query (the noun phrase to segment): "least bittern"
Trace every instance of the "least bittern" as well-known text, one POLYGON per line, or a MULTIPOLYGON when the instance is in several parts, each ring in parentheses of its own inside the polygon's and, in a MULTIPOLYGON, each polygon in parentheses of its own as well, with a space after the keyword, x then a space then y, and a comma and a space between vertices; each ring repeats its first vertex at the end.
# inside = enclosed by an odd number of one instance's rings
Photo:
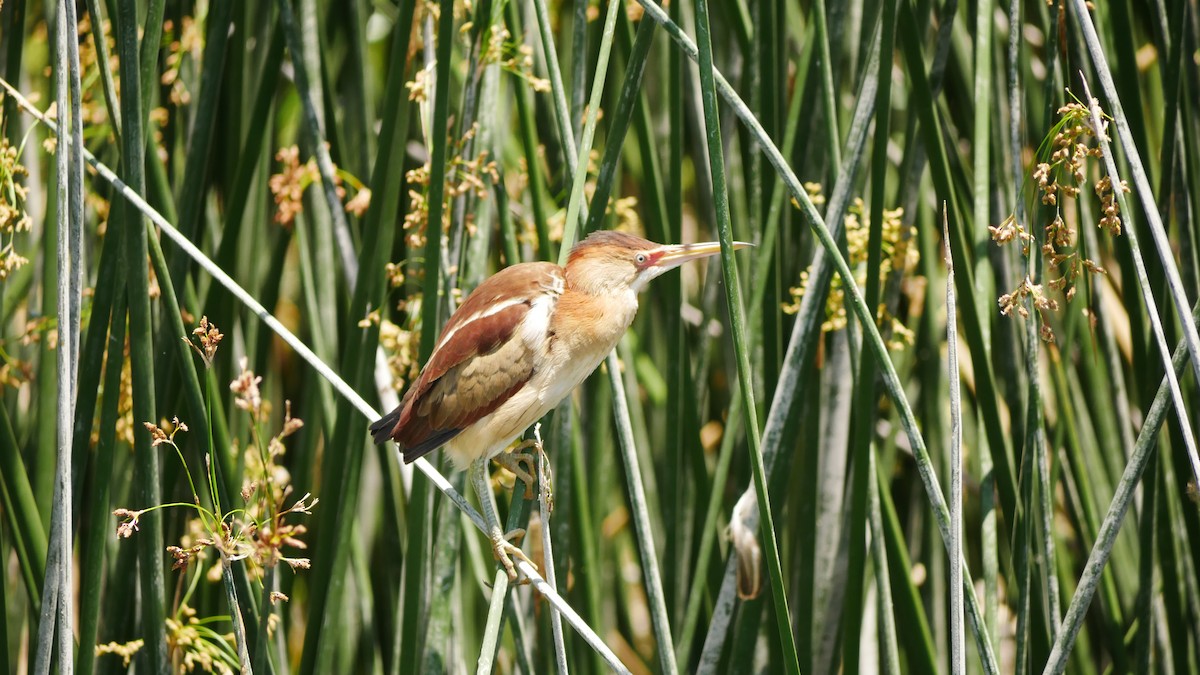
MULTIPOLYGON (((501 528, 490 498, 486 467, 493 458, 531 484, 532 478, 511 453, 499 454, 557 404, 598 367, 632 323, 638 308, 638 294, 656 277, 688 261, 720 253, 720 244, 660 245, 626 233, 599 230, 572 248, 565 268, 548 262, 521 263, 505 268, 479 285, 453 314, 442 331, 431 356, 397 408, 369 427, 376 443, 396 440, 406 462, 411 462, 441 446, 459 469, 470 466, 470 478, 482 505, 496 557, 515 581, 517 575, 509 554, 528 560, 501 528)), ((734 249, 749 245, 734 241, 734 249)))

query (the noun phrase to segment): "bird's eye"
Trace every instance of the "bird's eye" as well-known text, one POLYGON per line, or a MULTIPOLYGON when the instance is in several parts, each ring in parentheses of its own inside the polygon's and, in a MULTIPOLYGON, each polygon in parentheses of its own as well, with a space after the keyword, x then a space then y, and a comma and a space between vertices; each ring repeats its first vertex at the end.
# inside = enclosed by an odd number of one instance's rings
POLYGON ((638 253, 635 257, 636 263, 640 265, 645 263, 648 257, 643 253, 638 253))

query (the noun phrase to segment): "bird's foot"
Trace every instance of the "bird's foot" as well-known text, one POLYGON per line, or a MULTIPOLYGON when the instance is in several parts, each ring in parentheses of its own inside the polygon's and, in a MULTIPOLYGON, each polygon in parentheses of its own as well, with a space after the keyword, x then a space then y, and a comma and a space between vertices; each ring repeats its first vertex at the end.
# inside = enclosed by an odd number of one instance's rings
POLYGON ((506 533, 501 533, 497 527, 490 536, 493 546, 493 552, 495 557, 504 567, 511 582, 516 582, 519 576, 512 558, 514 556, 528 563, 536 570, 537 566, 525 553, 521 548, 512 542, 525 536, 525 529, 516 529, 506 533))
POLYGON ((525 499, 532 499, 536 473, 535 456, 521 451, 531 447, 536 447, 540 450, 540 444, 534 441, 526 441, 509 451, 501 453, 492 459, 497 464, 505 468, 525 484, 525 499))

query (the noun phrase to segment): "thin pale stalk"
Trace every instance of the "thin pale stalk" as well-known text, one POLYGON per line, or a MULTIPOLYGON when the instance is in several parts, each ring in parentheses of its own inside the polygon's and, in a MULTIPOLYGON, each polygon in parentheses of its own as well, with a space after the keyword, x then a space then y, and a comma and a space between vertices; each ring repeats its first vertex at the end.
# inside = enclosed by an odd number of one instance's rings
MULTIPOLYGON (((575 176, 577 167, 577 154, 575 137, 572 127, 565 91, 558 59, 546 0, 532 0, 538 29, 543 59, 546 63, 553 104, 554 119, 559 135, 567 175, 575 176)), ((564 250, 569 249, 564 243, 564 250)))
MULTIPOLYGON (((543 548, 543 566, 546 582, 552 587, 557 589, 554 553, 550 523, 551 511, 551 501, 548 458, 544 452, 538 452, 538 496, 539 518, 543 548)), ((566 650, 561 617, 557 611, 551 611, 550 618, 557 672, 561 675, 567 675, 568 670, 566 650)), ((540 432, 535 428, 535 437, 540 432)))
MULTIPOLYGON (((895 611, 892 595, 888 558, 879 491, 876 453, 873 448, 868 457, 870 477, 868 485, 868 501, 870 524, 870 545, 878 598, 879 625, 878 630, 881 636, 883 653, 882 672, 891 675, 898 675, 902 672, 900 666, 895 611)), ((959 609, 960 615, 962 610, 960 602, 959 609)))
POLYGON ((506 610, 509 585, 508 578, 505 572, 498 570, 494 577, 479 656, 476 665, 476 674, 481 675, 489 675, 493 672, 495 657, 500 645, 502 622, 506 610))
MULTIPOLYGON (((1010 0, 1009 14, 1008 69, 1009 101, 1009 138, 1014 209, 1018 222, 1025 223, 1025 209, 1022 194, 1024 175, 1022 154, 1023 146, 1021 128, 1023 99, 1020 84, 1021 25, 1021 0, 1010 0)), ((985 458, 981 455, 981 469, 985 482, 985 489, 989 489, 981 503, 985 511, 983 532, 984 562, 983 568, 986 617, 991 628, 990 639, 995 650, 999 647, 998 621, 999 611, 998 570, 994 478, 994 472, 989 470, 992 463, 990 449, 985 458)), ((1027 404, 1027 417, 1039 416, 1041 407, 1038 373, 1038 344, 1036 335, 1030 336, 1034 326, 1030 321, 1026 334, 1026 369, 1030 394, 1027 404)), ((1031 247, 1030 268, 1034 266, 1038 252, 1031 247)))
MULTIPOLYGON (((1135 445, 1133 453, 1117 486, 1113 499, 1103 520, 1074 594, 1064 616, 1042 675, 1057 675, 1064 672, 1076 638, 1083 624, 1086 612, 1101 580, 1102 574, 1114 547, 1119 529, 1134 498, 1134 494, 1158 441, 1158 433, 1171 406, 1170 376, 1166 376, 1161 382, 1135 445)), ((1172 357, 1170 372, 1176 375, 1182 371, 1190 354, 1183 339, 1176 348, 1172 357)), ((1200 304, 1193 308, 1192 321, 1200 320, 1200 304)))
MULTIPOLYGON (((699 663, 696 670, 699 675, 705 675, 717 672, 723 650, 722 646, 725 637, 731 629, 738 599, 735 583, 723 583, 716 599, 708 633, 705 638, 699 663)), ((724 578, 727 582, 735 577, 738 562, 735 556, 729 556, 726 561, 724 578)))
MULTIPOLYGON (((580 140, 577 159, 571 172, 572 182, 564 230, 559 253, 559 265, 565 264, 571 248, 577 239, 579 227, 572 225, 578 222, 580 226, 585 226, 589 211, 584 204, 584 188, 587 181, 588 159, 595 135, 614 36, 618 12, 624 7, 618 0, 609 0, 602 34, 597 63, 582 136, 580 140)), ((592 205, 604 212, 606 204, 592 205)))
POLYGON ((965 559, 963 552, 963 495, 962 418, 957 341, 956 298, 954 290, 954 276, 953 259, 949 252, 950 241, 948 223, 943 210, 943 234, 947 249, 945 260, 947 268, 946 293, 948 364, 951 427, 950 460, 950 574, 951 672, 955 675, 963 675, 966 671, 964 600, 962 566, 958 562, 965 559))
MULTIPOLYGON (((850 451, 853 461, 847 509, 848 551, 847 562, 848 568, 844 607, 850 610, 843 612, 843 667, 849 672, 857 672, 859 651, 856 641, 848 637, 860 635, 865 577, 868 484, 869 479, 867 455, 871 453, 878 404, 875 361, 868 356, 866 342, 854 346, 858 356, 858 371, 855 378, 853 411, 854 427, 850 451)), ((881 272, 884 210, 888 164, 887 150, 890 138, 891 118, 891 76, 878 78, 875 108, 875 130, 872 152, 871 186, 868 229, 865 301, 869 307, 879 307, 883 281, 881 272)), ((880 20, 880 54, 891 58, 894 51, 896 5, 894 0, 884 0, 880 20)))
MULTIPOLYGON (((1070 8, 1082 31, 1105 95, 1112 109, 1118 137, 1130 168, 1136 190, 1143 204, 1150 230, 1185 339, 1192 358, 1193 372, 1200 380, 1200 334, 1195 323, 1189 320, 1187 295, 1178 269, 1174 260, 1174 252, 1155 204, 1154 196, 1111 74, 1106 57, 1084 0, 1071 0, 1070 8)), ((1174 381, 1175 402, 1194 480, 1200 483, 1200 457, 1172 368, 1165 366, 1168 379, 1174 381)), ((1142 281, 1147 310, 1165 363, 1169 353, 1156 307, 1146 282, 1142 281)), ((1113 179, 1113 190, 1124 214, 1131 215, 1107 141, 1101 138, 1107 172, 1113 179)), ((1137 245, 1135 227, 1126 227, 1140 277, 1145 277, 1145 265, 1137 245)), ((1103 133, 1097 106, 1091 106, 1093 127, 1098 135, 1103 133)), ((1090 105, 1091 93, 1084 81, 1085 92, 1090 105)))
POLYGON ((306 35, 309 40, 316 40, 316 36, 302 31, 291 6, 290 0, 278 0, 278 5, 291 57, 296 87, 302 105, 305 130, 316 158, 324 194, 334 225, 334 233, 346 276, 353 280, 357 275, 357 259, 354 255, 354 248, 343 205, 337 193, 338 187, 335 181, 335 170, 326 143, 322 120, 313 97, 314 90, 310 85, 306 62, 308 58, 307 50, 318 47, 306 47, 306 35))
MULTIPOLYGON (((317 357, 315 353, 268 311, 250 294, 200 250, 104 164, 85 148, 84 157, 96 172, 186 253, 196 261, 199 266, 274 332, 359 412, 367 419, 373 421, 381 415, 331 368, 317 357)), ((535 568, 523 561, 517 561, 517 567, 535 589, 547 599, 612 668, 625 668, 609 647, 540 575, 535 568)), ((481 532, 487 532, 483 518, 434 466, 422 458, 413 463, 433 484, 462 511, 481 532)), ((47 118, 6 82, 0 80, 0 85, 17 98, 19 104, 45 124, 47 118)))
POLYGON ((786 595, 761 449, 760 431, 753 391, 752 375, 743 320, 744 310, 737 266, 735 262, 716 89, 709 16, 707 0, 697 0, 697 28, 699 65, 709 163, 720 243, 722 268, 743 407, 744 425, 747 432, 760 515, 760 530, 766 555, 779 640, 783 646, 783 664, 789 673, 799 673, 798 660, 786 595))
MULTIPOLYGON (((149 283, 145 258, 148 249, 147 234, 142 211, 129 209, 122 225, 128 276, 129 335, 133 397, 134 421, 157 421, 149 283)), ((136 205, 145 189, 145 135, 143 127, 146 104, 143 86, 151 60, 144 63, 139 53, 137 0, 119 0, 116 20, 118 49, 122 74, 121 107, 124 126, 121 160, 129 184, 120 191, 136 205)), ((145 645, 140 662, 152 672, 165 673, 168 669, 164 611, 166 598, 162 558, 163 535, 161 515, 150 513, 142 517, 137 543, 142 623, 145 645)), ((136 480, 139 487, 135 497, 144 508, 162 503, 158 453, 150 445, 149 433, 135 433, 136 480)), ((144 45, 156 44, 161 24, 146 23, 144 45)), ((60 148, 66 151, 64 139, 59 137, 60 148)), ((156 10, 152 1, 151 12, 156 10)))
POLYGON ((222 576, 226 599, 228 605, 237 647, 238 659, 241 665, 240 672, 244 675, 251 675, 252 671, 247 642, 245 626, 234 583, 232 568, 232 561, 222 555, 222 576))
POLYGON ((629 416, 629 409, 619 363, 615 351, 609 354, 606 363, 613 394, 613 409, 618 432, 618 439, 628 487, 635 532, 648 599, 659 664, 664 673, 677 673, 678 669, 657 556, 650 523, 650 516, 635 447, 635 443, 629 416))
MULTIPOLYGON (((733 108, 738 117, 749 126, 757 143, 761 146, 793 196, 830 257, 838 273, 845 280, 851 308, 864 329, 864 334, 871 346, 871 354, 879 361, 889 395, 897 406, 903 428, 913 450, 925 490, 944 542, 949 540, 948 510, 916 421, 901 382, 868 308, 854 281, 854 277, 824 221, 787 162, 727 80, 714 70, 714 77, 717 91, 733 108)), ((979 645, 986 672, 998 672, 995 655, 988 640, 986 623, 973 593, 966 593, 967 605, 977 643, 988 642, 979 645)), ((698 58, 695 43, 651 0, 639 0, 647 16, 661 24, 690 58, 698 58)), ((964 570, 964 584, 971 585, 969 572, 964 570)))
POLYGON ((902 590, 897 596, 900 611, 911 623, 902 623, 900 629, 908 638, 905 651, 908 661, 910 672, 936 672, 940 666, 935 649, 929 624, 918 589, 909 572, 912 568, 907 546, 888 487, 887 478, 881 470, 876 472, 874 479, 877 483, 876 490, 881 506, 881 525, 884 541, 889 557, 896 561, 891 577, 893 585, 902 590))
MULTIPOLYGON (((1038 453, 1034 458, 1038 491, 1038 510, 1043 541, 1042 561, 1044 592, 1046 597, 1049 614, 1049 637, 1052 641, 1057 637, 1058 627, 1062 617, 1056 558, 1056 548, 1054 534, 1054 514, 1051 474, 1047 449, 1042 443, 1029 447, 1026 451, 1038 453)), ((1040 440, 1041 434, 1034 436, 1040 440)))
POLYGON ((81 247, 82 211, 82 159, 78 152, 81 142, 78 47, 75 37, 74 3, 64 1, 58 4, 56 16, 56 88, 58 107, 57 132, 60 137, 70 136, 75 142, 56 153, 58 205, 57 265, 58 321, 56 434, 57 450, 49 561, 38 633, 34 672, 46 673, 50 670, 52 644, 62 673, 73 673, 73 641, 72 479, 71 452, 79 335, 79 300, 77 296, 82 275, 81 247), (68 118, 68 97, 71 113, 68 118))

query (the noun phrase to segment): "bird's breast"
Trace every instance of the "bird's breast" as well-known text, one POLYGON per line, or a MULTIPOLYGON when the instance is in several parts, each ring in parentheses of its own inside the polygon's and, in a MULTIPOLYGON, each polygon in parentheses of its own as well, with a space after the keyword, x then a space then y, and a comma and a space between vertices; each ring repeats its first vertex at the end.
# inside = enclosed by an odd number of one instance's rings
POLYGON ((543 397, 552 407, 568 395, 591 374, 615 347, 632 322, 637 312, 637 295, 633 294, 600 298, 569 292, 560 297, 547 323, 544 358, 545 367, 535 372, 534 381, 540 380, 543 384, 543 397))
POLYGON ((561 295, 549 294, 534 300, 513 337, 524 341, 534 361, 532 374, 527 382, 491 413, 471 425, 444 447, 461 469, 478 456, 493 457, 529 427, 561 402, 592 373, 612 350, 631 324, 637 311, 637 297, 632 294, 627 298, 597 298, 567 291, 561 295))

